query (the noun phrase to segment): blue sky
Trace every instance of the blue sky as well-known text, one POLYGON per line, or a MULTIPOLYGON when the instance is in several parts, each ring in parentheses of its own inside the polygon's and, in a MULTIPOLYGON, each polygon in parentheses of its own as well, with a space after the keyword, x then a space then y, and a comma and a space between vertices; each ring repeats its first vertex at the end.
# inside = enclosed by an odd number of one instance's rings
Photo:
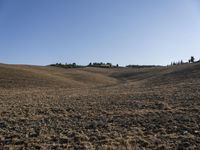
POLYGON ((109 62, 122 65, 131 64, 156 64, 163 65, 168 64, 173 61, 182 59, 186 61, 192 55, 200 59, 200 1, 196 0, 0 0, 0 63, 26 64, 45 65, 58 62, 67 63, 75 62, 81 64, 87 64, 90 62, 109 62))

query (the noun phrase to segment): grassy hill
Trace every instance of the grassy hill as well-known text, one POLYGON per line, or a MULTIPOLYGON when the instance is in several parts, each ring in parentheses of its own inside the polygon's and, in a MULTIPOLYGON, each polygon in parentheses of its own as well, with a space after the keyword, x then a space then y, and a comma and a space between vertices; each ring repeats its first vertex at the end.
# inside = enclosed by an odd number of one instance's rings
POLYGON ((53 67, 48 66, 44 67, 40 66, 16 65, 6 65, 0 64, 0 88, 34 88, 40 87, 55 88, 60 87, 67 88, 71 88, 87 86, 94 86, 107 85, 115 83, 116 81, 115 79, 105 75, 101 73, 95 72, 90 71, 90 69, 68 69, 53 67))
POLYGON ((0 87, 6 88, 10 88, 41 87, 47 87, 51 88, 57 87, 70 88, 74 87, 91 86, 103 86, 110 85, 114 84, 121 83, 120 81, 124 81, 131 82, 142 80, 149 80, 156 83, 163 82, 178 82, 185 81, 192 79, 198 79, 200 72, 200 63, 194 63, 192 64, 187 64, 176 66, 163 67, 131 68, 98 68, 92 67, 67 69, 49 66, 41 66, 19 65, 12 65, 0 64, 0 87))
POLYGON ((48 66, 12 65, 0 64, 0 149, 78 149, 181 149, 199 149, 200 145, 200 116, 200 63, 193 63, 180 65, 164 67, 120 68, 98 68, 94 67, 74 68, 63 68, 48 66))

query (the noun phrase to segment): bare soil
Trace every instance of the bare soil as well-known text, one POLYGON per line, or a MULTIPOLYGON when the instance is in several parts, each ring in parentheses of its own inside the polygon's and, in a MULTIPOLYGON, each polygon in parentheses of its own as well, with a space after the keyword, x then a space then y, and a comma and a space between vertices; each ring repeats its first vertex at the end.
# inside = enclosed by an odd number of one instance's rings
POLYGON ((6 65, 0 64, 0 149, 70 149, 130 149, 137 150, 141 149, 148 150, 152 149, 156 150, 175 149, 181 150, 188 149, 200 150, 200 64, 196 63, 178 66, 146 68, 139 69, 129 68, 115 68, 111 69, 95 68, 65 69, 53 67, 49 67, 18 65, 6 65))

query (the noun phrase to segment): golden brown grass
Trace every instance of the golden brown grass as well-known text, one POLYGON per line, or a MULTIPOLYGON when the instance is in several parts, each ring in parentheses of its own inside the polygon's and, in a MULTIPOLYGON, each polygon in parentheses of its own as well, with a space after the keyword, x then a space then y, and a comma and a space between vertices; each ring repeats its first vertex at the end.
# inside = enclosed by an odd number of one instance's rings
POLYGON ((30 66, 24 65, 0 65, 0 149, 136 149, 199 149, 200 147, 200 91, 200 63, 169 67, 161 67, 137 69, 129 68, 115 68, 111 69, 95 68, 65 69, 53 67, 30 66))

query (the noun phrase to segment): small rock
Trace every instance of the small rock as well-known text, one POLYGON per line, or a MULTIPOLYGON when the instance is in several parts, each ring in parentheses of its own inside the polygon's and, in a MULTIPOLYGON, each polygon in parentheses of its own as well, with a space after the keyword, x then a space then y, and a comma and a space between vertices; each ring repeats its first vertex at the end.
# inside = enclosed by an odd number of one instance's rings
POLYGON ((29 137, 34 138, 39 136, 39 129, 36 129, 32 128, 29 133, 28 136, 29 137))
POLYGON ((200 131, 196 130, 193 132, 196 134, 200 133, 200 131))
POLYGON ((31 138, 36 137, 39 135, 35 132, 33 132, 29 134, 29 137, 33 137, 31 138))
POLYGON ((97 127, 97 123, 94 121, 92 122, 87 126, 86 125, 86 129, 96 129, 97 127))

